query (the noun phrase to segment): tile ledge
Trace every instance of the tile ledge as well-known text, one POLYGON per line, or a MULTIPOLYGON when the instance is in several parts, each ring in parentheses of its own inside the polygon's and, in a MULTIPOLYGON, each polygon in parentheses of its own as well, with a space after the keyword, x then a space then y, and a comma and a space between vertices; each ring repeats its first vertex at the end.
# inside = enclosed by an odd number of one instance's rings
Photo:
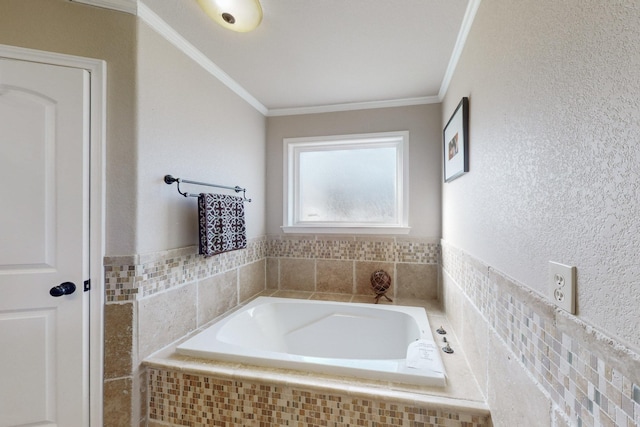
POLYGON ((229 363, 183 356, 173 353, 166 356, 159 354, 154 357, 147 358, 142 363, 144 367, 213 376, 229 379, 274 384, 283 387, 302 387, 315 390, 346 394, 350 396, 365 398, 375 398, 398 403, 428 405, 435 407, 439 409, 486 416, 490 416, 490 411, 488 406, 484 401, 447 396, 436 388, 413 389, 409 386, 397 383, 390 383, 382 381, 369 381, 353 378, 344 379, 330 375, 316 374, 310 375, 302 372, 240 364, 229 363))

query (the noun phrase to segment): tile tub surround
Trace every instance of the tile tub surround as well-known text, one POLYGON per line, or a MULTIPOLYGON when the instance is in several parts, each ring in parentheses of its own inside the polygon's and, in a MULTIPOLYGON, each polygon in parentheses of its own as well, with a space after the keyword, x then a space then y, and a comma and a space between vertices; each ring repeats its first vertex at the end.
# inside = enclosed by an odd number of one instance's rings
MULTIPOLYGON (((140 368, 140 360, 250 298, 270 284, 277 290, 281 276, 291 282, 280 291, 301 292, 319 291, 314 297, 340 301, 361 298, 366 302, 370 301, 369 276, 377 268, 387 268, 394 280, 392 285, 393 297, 403 299, 430 299, 436 295, 440 250, 438 241, 433 239, 339 236, 267 236, 250 240, 246 249, 230 252, 207 258, 198 255, 196 246, 139 255, 105 257, 105 384, 111 392, 105 401, 105 408, 121 408, 120 420, 127 419, 134 425, 145 418, 145 409, 139 409, 144 400, 145 384, 139 379, 147 374, 140 368), (299 269, 301 259, 311 263, 307 268, 299 269), (301 280, 295 275, 303 272, 301 280)), ((129 422, 111 423, 107 419, 105 425, 129 425, 129 422)))
POLYGON ((371 294, 370 277, 376 269, 385 269, 392 277, 391 297, 425 299, 437 299, 440 256, 440 247, 438 239, 426 238, 392 237, 304 235, 269 236, 267 243, 267 287, 271 289, 299 291, 358 294, 371 294))
POLYGON ((448 316, 456 330, 487 399, 496 425, 513 425, 523 419, 538 419, 541 425, 600 426, 640 426, 640 355, 573 316, 555 308, 542 297, 442 240, 443 274, 443 302, 448 316))
POLYGON ((248 240, 247 248, 230 252, 226 252, 212 257, 206 258, 198 254, 198 246, 193 246, 149 254, 114 257, 105 257, 105 298, 107 303, 133 301, 187 283, 199 280, 249 264, 262 260, 266 257, 267 242, 266 237, 248 240))
POLYGON ((105 426, 138 426, 146 420, 146 373, 139 363, 143 358, 182 337, 218 316, 237 306, 265 288, 266 259, 265 254, 266 240, 262 238, 248 242, 248 248, 207 258, 197 255, 197 247, 191 247, 150 254, 121 257, 105 257, 106 304, 105 309, 105 361, 104 365, 105 399, 105 426))
POLYGON ((149 368, 149 387, 151 391, 148 426, 199 426, 208 425, 231 426, 361 426, 408 425, 426 427, 489 427, 489 417, 485 411, 455 409, 443 410, 437 402, 407 402, 400 398, 360 395, 334 390, 318 390, 275 382, 267 383, 257 380, 225 378, 181 371, 149 368))
MULTIPOLYGON (((149 426, 191 426, 210 425, 233 426, 310 426, 377 426, 392 425, 450 427, 478 427, 491 425, 489 412, 461 348, 457 346, 457 337, 435 301, 404 300, 401 304, 427 307, 431 325, 444 326, 452 346, 458 350, 452 355, 443 354, 443 361, 449 376, 446 388, 435 388, 317 374, 291 370, 273 369, 180 356, 171 348, 167 348, 144 361, 148 374, 149 426)), ((263 293, 284 297, 289 293, 292 297, 323 298, 329 294, 294 291, 267 291, 263 293)))

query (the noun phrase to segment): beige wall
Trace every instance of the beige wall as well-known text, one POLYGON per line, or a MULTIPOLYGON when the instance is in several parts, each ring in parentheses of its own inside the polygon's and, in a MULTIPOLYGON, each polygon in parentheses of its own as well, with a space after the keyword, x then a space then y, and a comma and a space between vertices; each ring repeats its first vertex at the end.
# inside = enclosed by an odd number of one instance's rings
MULTIPOLYGON (((265 235, 265 117, 145 24, 140 22, 138 29, 137 82, 138 117, 137 135, 138 191, 136 197, 138 205, 136 223, 136 253, 146 253, 198 244, 197 198, 179 196, 175 184, 168 186, 162 180, 165 174, 192 180, 247 188, 247 197, 254 201, 245 204, 248 239, 265 235)), ((236 194, 232 191, 184 184, 181 189, 192 193, 209 192, 236 194)))
MULTIPOLYGON (((105 411, 117 418, 105 419, 106 426, 138 425, 146 416, 146 376, 140 364, 144 358, 246 300, 265 288, 264 222, 265 118, 140 20, 137 25, 136 86, 137 118, 136 137, 137 190, 134 216, 130 217, 135 229, 135 251, 129 256, 106 258, 105 356, 105 411), (175 184, 168 186, 162 180, 166 174, 191 180, 246 187, 253 202, 245 204, 249 244, 247 249, 205 258, 197 255, 198 232, 197 199, 179 195, 175 184)), ((229 191, 185 184, 181 189, 192 193, 229 191)))
POLYGON ((107 77, 106 212, 106 253, 121 254, 133 253, 136 231, 134 222, 136 205, 135 121, 136 117, 135 74, 136 18, 128 14, 73 3, 63 0, 1 0, 0 5, 0 44, 16 46, 105 60, 107 64, 107 77))
POLYGON ((409 147, 410 159, 410 206, 409 213, 410 237, 437 237, 441 235, 440 214, 441 152, 440 147, 441 133, 441 116, 439 104, 414 106, 316 114, 273 117, 267 118, 267 233, 271 235, 281 234, 283 199, 283 138, 352 134, 406 130, 410 131, 410 143, 409 147))
POLYGON ((495 426, 535 425, 636 425, 640 420, 640 382, 638 321, 640 308, 638 249, 640 245, 640 204, 638 190, 640 163, 640 66, 640 18, 636 1, 533 1, 485 0, 481 4, 443 105, 443 125, 463 95, 470 98, 470 173, 443 186, 443 303, 486 396, 495 426), (546 296, 549 260, 575 265, 578 272, 576 317, 553 307, 546 296))
MULTIPOLYGON (((197 244, 196 200, 179 197, 174 185, 170 187, 161 182, 165 174, 247 188, 249 197, 255 200, 246 206, 248 238, 264 235, 265 118, 200 67, 131 15, 63 0, 1 0, 0 5, 0 43, 15 46, 101 59, 107 62, 106 255, 126 255, 170 249, 197 244)), ((191 192, 200 192, 204 187, 190 187, 191 192)))
MULTIPOLYGON (((104 392, 105 426, 139 425, 145 415, 145 376, 138 366, 142 358, 264 289, 265 283, 264 235, 265 231, 265 118, 210 75, 132 15, 60 0, 1 0, 0 5, 0 43, 105 60, 107 64, 106 223, 105 294, 105 377, 104 392), (197 256, 193 247, 198 244, 196 199, 183 197, 161 180, 165 174, 226 185, 246 187, 253 202, 246 205, 249 249, 207 259, 197 256), (168 313, 174 321, 166 323, 168 313)), ((216 191, 205 187, 185 187, 189 192, 216 191)))
POLYGON ((640 306, 638 249, 640 245, 640 199, 638 189, 640 165, 640 43, 640 18, 636 2, 572 1, 515 2, 506 0, 483 1, 443 105, 443 124, 463 96, 470 96, 470 173, 443 187, 443 237, 447 241, 541 294, 546 294, 548 260, 577 266, 577 317, 639 349, 638 321, 640 306))

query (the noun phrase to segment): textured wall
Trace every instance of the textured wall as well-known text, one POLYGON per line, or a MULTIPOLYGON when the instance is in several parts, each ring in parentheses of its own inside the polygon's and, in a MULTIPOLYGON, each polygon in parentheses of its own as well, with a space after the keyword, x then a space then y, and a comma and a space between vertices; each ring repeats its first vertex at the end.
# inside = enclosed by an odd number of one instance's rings
POLYGON ((65 0, 1 0, 0 5, 0 43, 4 44, 105 60, 107 64, 107 82, 106 205, 106 253, 126 254, 133 250, 135 238, 135 225, 132 219, 135 214, 135 111, 135 62, 136 20, 131 15, 69 2, 65 0))
MULTIPOLYGON (((138 205, 136 222, 137 238, 135 254, 190 246, 198 243, 197 198, 183 198, 178 194, 175 183, 168 187, 163 181, 164 175, 169 174, 186 179, 247 188, 247 196, 254 201, 245 204, 248 238, 255 238, 265 234, 265 202, 264 189, 265 167, 265 117, 146 25, 140 22, 138 33, 138 108, 137 112, 138 134, 138 205)), ((217 192, 235 195, 234 191, 184 184, 181 189, 190 193, 217 192)))
POLYGON ((441 232, 440 221, 440 176, 441 172, 440 135, 440 104, 316 114, 273 117, 267 119, 267 219, 267 234, 281 234, 283 201, 283 138, 353 134, 407 130, 410 134, 409 152, 410 156, 409 174, 410 192, 409 224, 411 228, 410 237, 439 237, 441 232))
POLYGON ((583 320, 635 347, 640 347, 640 336, 637 329, 640 307, 638 250, 640 246, 640 54, 640 11, 637 1, 531 1, 485 0, 480 6, 467 43, 443 105, 443 123, 447 120, 462 96, 470 96, 470 173, 443 187, 443 235, 444 239, 541 294, 546 293, 548 261, 552 260, 578 266, 577 315, 583 320))

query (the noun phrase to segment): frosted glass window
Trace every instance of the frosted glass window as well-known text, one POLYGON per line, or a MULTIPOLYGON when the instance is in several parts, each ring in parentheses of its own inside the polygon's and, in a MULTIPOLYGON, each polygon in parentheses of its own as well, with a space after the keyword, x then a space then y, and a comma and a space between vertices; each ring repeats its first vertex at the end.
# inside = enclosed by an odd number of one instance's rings
POLYGON ((372 227, 371 232, 384 232, 383 228, 393 228, 394 232, 405 233, 399 229, 408 228, 406 210, 408 202, 406 193, 407 185, 408 132, 310 138, 285 138, 285 184, 286 200, 284 222, 284 230, 294 232, 309 226, 317 233, 322 227, 331 232, 346 228, 362 231, 372 227))
POLYGON ((300 221, 383 223, 395 221, 397 216, 396 201, 397 176, 396 169, 396 150, 392 147, 338 150, 309 151, 300 153, 300 171, 299 175, 300 189, 300 221))

